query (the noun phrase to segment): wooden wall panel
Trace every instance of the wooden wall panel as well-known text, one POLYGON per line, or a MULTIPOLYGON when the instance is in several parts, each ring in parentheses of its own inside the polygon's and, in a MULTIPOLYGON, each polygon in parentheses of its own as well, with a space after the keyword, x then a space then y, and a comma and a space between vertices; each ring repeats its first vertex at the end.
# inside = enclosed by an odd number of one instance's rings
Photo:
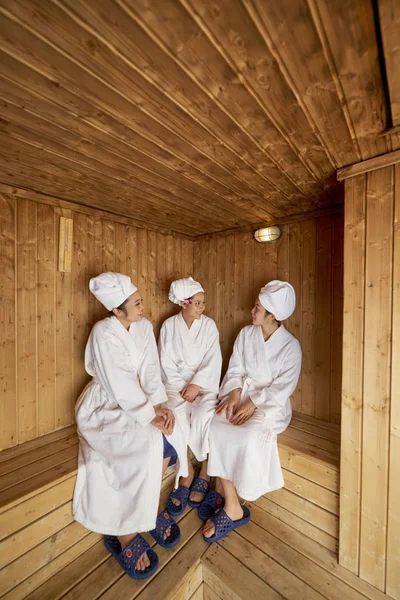
POLYGON ((228 363, 235 338, 242 327, 251 323, 250 312, 257 294, 261 287, 269 281, 277 278, 290 281, 295 287, 297 298, 296 311, 285 325, 299 339, 302 346, 304 360, 301 378, 292 399, 293 407, 297 410, 329 421, 340 422, 341 359, 342 335, 342 323, 341 314, 343 299, 342 269, 343 265, 343 217, 341 212, 322 217, 284 225, 282 238, 273 244, 262 244, 255 242, 252 232, 227 235, 223 237, 207 237, 194 241, 194 274, 206 289, 206 311, 216 322, 219 329, 225 369, 228 363), (335 351, 335 361, 331 360, 335 351))
POLYGON ((394 168, 395 173, 394 220, 393 306, 392 341, 391 389, 389 457, 389 468, 387 542, 386 593, 393 598, 400 597, 400 552, 399 548, 400 532, 400 512, 399 508, 400 486, 399 482, 400 468, 400 164, 394 168))
POLYGON ((339 559, 344 566, 393 598, 400 598, 400 557, 398 541, 400 529, 399 492, 399 396, 398 392, 399 354, 399 280, 400 254, 398 245, 399 219, 399 166, 389 166, 347 180, 345 191, 346 210, 345 245, 345 271, 343 369, 343 404, 341 462, 340 548, 339 559))
MULTIPOLYGON (((193 241, 176 236, 139 228, 105 218, 90 215, 80 209, 63 208, 4 194, 0 198, 0 325, 1 329, 0 352, 0 407, 1 411, 0 450, 31 439, 72 423, 74 419, 74 404, 89 378, 84 369, 84 351, 89 332, 94 323, 108 313, 88 290, 89 279, 103 270, 117 270, 127 273, 138 286, 144 298, 146 316, 154 323, 156 335, 164 319, 172 315, 177 310, 168 299, 168 289, 173 278, 189 276, 193 271, 193 241), (59 223, 60 216, 73 218, 73 251, 72 270, 69 274, 57 271, 59 223)), ((216 243, 215 255, 211 262, 216 264, 216 243)))
POLYGON ((0 379, 0 409, 2 417, 0 421, 0 447, 7 447, 17 443, 18 438, 17 431, 18 426, 17 417, 16 390, 16 309, 15 303, 16 289, 15 235, 16 231, 15 213, 16 209, 14 200, 0 193, 0 327, 1 331, 0 342, 0 364, 1 368, 0 379))

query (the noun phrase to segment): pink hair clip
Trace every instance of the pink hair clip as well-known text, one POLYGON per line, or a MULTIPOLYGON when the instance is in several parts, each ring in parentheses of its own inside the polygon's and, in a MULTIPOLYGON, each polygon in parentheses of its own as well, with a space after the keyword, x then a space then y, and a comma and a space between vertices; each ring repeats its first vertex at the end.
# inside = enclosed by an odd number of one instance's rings
POLYGON ((183 300, 182 304, 185 306, 186 306, 192 303, 192 302, 191 298, 190 298, 183 300))

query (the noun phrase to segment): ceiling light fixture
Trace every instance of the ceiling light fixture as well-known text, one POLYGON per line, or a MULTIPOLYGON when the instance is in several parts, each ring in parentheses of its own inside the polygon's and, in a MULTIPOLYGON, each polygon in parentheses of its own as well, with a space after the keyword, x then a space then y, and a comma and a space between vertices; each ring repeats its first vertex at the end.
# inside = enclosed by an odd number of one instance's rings
POLYGON ((266 227, 258 230, 254 232, 254 237, 257 242, 263 243, 268 242, 272 242, 277 240, 282 236, 282 231, 279 227, 275 225, 275 226, 266 227))

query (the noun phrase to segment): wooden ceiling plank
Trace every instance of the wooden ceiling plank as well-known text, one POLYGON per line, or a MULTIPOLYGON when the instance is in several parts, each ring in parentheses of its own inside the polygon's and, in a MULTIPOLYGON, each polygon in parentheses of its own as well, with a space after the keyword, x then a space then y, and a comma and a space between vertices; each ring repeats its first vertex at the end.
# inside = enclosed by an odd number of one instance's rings
MULTIPOLYGON (((34 189, 48 193, 52 192, 51 176, 55 175, 59 180, 64 182, 64 189, 70 190, 75 193, 79 192, 79 197, 87 196, 89 198, 100 195, 100 200, 95 201, 96 207, 111 210, 114 205, 119 213, 125 208, 125 214, 130 214, 139 220, 152 219, 164 226, 169 222, 175 222, 177 231, 183 231, 191 235, 200 229, 208 229, 202 223, 182 216, 177 211, 171 212, 167 206, 155 204, 148 196, 144 197, 140 194, 126 189, 126 186, 119 185, 116 189, 91 174, 78 170, 59 157, 52 155, 43 156, 38 147, 31 151, 26 150, 22 151, 20 144, 17 150, 12 148, 12 139, 8 138, 6 148, 2 150, 3 160, 3 174, 14 174, 13 185, 20 186, 29 181, 35 171, 43 178, 42 186, 34 189)), ((59 194, 66 199, 74 199, 71 195, 59 194)), ((3 175, 2 181, 6 181, 3 175)))
POLYGON ((61 207, 93 217, 98 217, 133 227, 139 227, 159 232, 165 235, 173 235, 185 239, 194 239, 192 236, 159 226, 155 226, 152 222, 145 222, 128 217, 125 215, 100 209, 73 201, 66 200, 49 194, 39 192, 33 189, 17 187, 0 182, 0 194, 6 194, 12 197, 16 196, 44 204, 61 207))
MULTIPOLYGON (((74 205, 82 207, 83 212, 87 210, 97 210, 106 214, 112 221, 112 215, 123 218, 125 214, 125 203, 118 198, 118 202, 108 202, 104 200, 100 206, 98 202, 98 192, 96 198, 94 193, 97 189, 93 184, 91 187, 92 197, 81 187, 66 186, 64 179, 60 182, 59 178, 48 173, 39 172, 39 168, 22 167, 18 161, 7 161, 7 164, 0 167, 0 184, 13 189, 23 189, 20 183, 21 177, 25 177, 22 186, 27 180, 32 187, 32 191, 44 197, 54 197, 61 198, 60 202, 65 202, 71 204, 70 209, 74 205)), ((192 239, 200 232, 188 229, 183 226, 179 229, 177 223, 174 229, 165 228, 165 219, 159 218, 152 219, 148 216, 135 215, 131 220, 139 227, 167 232, 173 232, 177 235, 184 235, 192 239)), ((132 204, 132 198, 129 203, 132 204)))
POLYGON ((313 130, 291 89, 282 75, 276 61, 247 11, 240 0, 221 0, 217 3, 211 0, 179 0, 193 16, 212 43, 237 72, 238 81, 242 81, 248 92, 253 96, 306 167, 318 181, 331 174, 333 166, 322 144, 313 130))
MULTIPOLYGON (((75 97, 82 97, 90 103, 89 115, 96 114, 96 108, 109 113, 118 120, 126 123, 130 126, 136 126, 142 122, 149 103, 138 97, 134 103, 103 84, 96 78, 91 77, 87 70, 83 70, 75 62, 68 59, 61 53, 54 58, 54 52, 49 52, 49 46, 36 36, 13 21, 2 20, 5 31, 2 42, 3 50, 22 64, 26 64, 54 83, 48 87, 54 87, 55 82, 60 95, 64 95, 64 91, 73 92, 75 97), (57 65, 53 64, 56 59, 57 65)), ((275 204, 283 204, 281 194, 264 180, 258 178, 258 174, 252 171, 250 178, 246 165, 238 161, 234 162, 235 157, 231 152, 225 157, 226 148, 216 141, 199 139, 197 124, 193 121, 184 123, 178 109, 175 115, 163 113, 165 102, 159 102, 157 107, 158 117, 162 116, 164 120, 158 123, 163 130, 167 127, 177 135, 185 135, 185 142, 195 139, 199 143, 204 155, 206 151, 210 159, 216 161, 216 157, 221 155, 226 164, 230 167, 229 172, 240 179, 244 179, 246 185, 255 191, 269 197, 263 202, 264 206, 270 204, 272 197, 275 204)), ((149 125, 148 130, 153 131, 158 129, 153 120, 149 125)), ((202 130, 202 134, 207 134, 206 130, 202 130)))
POLYGON ((400 4, 398 0, 380 0, 378 3, 380 26, 385 62, 387 80, 389 89, 392 126, 400 126, 400 29, 400 4))
POLYGON ((335 84, 328 66, 325 53, 318 36, 307 2, 303 0, 284 0, 268 5, 261 0, 242 0, 264 35, 266 41, 293 91, 302 103, 303 109, 319 133, 326 149, 333 160, 336 167, 359 158, 345 118, 335 84))
MULTIPOLYGON (((129 156, 137 152, 140 161, 140 154, 143 150, 139 150, 131 142, 135 133, 129 130, 122 125, 115 122, 110 125, 101 125, 97 122, 90 122, 85 120, 82 108, 77 116, 67 105, 62 106, 55 102, 56 98, 47 99, 31 89, 27 90, 22 84, 28 72, 23 70, 20 82, 11 81, 6 77, 0 75, 1 89, 15 103, 19 104, 31 112, 40 110, 40 114, 46 115, 65 124, 67 123, 70 129, 76 131, 78 135, 86 136, 96 142, 112 146, 120 152, 124 151, 129 156)), ((252 208, 248 200, 230 190, 230 195, 221 197, 231 206, 231 212, 238 214, 243 214, 243 210, 247 210, 252 215, 252 208)), ((215 182, 218 191, 224 191, 229 189, 208 175, 204 175, 204 180, 194 182, 206 190, 207 197, 212 197, 212 191, 209 187, 209 179, 211 185, 215 182)), ((185 161, 185 170, 182 174, 181 162, 183 158, 172 155, 172 165, 168 161, 167 166, 180 177, 185 176, 188 170, 193 166, 185 161)), ((162 160, 165 154, 168 160, 168 153, 155 143, 150 141, 149 145, 153 160, 160 160, 152 155, 159 150, 162 160)), ((4 69, 8 55, 3 55, 0 60, 0 64, 4 69)), ((146 147, 145 157, 149 156, 146 147)), ((221 201, 217 195, 217 201, 221 201)), ((257 215, 262 211, 258 210, 257 215)), ((44 92, 43 88, 39 91, 44 92)))
MULTIPOLYGON (((178 109, 192 126, 196 123, 202 127, 202 138, 206 133, 213 139, 213 143, 224 147, 241 163, 239 173, 250 171, 252 179, 258 182, 261 187, 271 186, 282 196, 286 196, 290 204, 290 199, 305 196, 285 171, 279 169, 267 154, 250 142, 249 137, 241 127, 196 84, 175 63, 162 49, 157 46, 134 20, 127 19, 127 14, 120 6, 108 1, 95 5, 82 2, 78 5, 73 1, 65 0, 62 6, 63 10, 70 9, 70 15, 74 15, 80 25, 95 35, 114 55, 114 77, 126 76, 127 64, 135 73, 135 86, 128 89, 130 94, 142 90, 148 108, 154 99, 159 114, 161 107, 165 115, 170 109, 174 112, 178 109), (123 61, 124 65, 119 69, 115 56, 123 61)), ((129 80, 124 79, 124 86, 130 86, 129 80)), ((98 66, 93 62, 92 69, 98 66)))
MULTIPOLYGON (((315 26, 317 30, 342 103, 342 108, 350 130, 360 149, 362 160, 384 153, 388 150, 385 140, 376 136, 386 128, 387 117, 385 93, 381 75, 373 9, 373 3, 369 1, 351 0, 333 3, 328 0, 307 0, 312 13, 315 26)), ((338 165, 339 167, 349 164, 348 160, 338 165)))
MULTIPOLYGON (((289 140, 284 136, 274 120, 249 89, 243 84, 243 80, 233 62, 225 52, 221 52, 221 46, 205 34, 204 26, 187 3, 183 6, 174 0, 164 0, 161 4, 155 0, 117 0, 118 4, 143 28, 148 35, 195 83, 216 104, 244 131, 258 148, 267 154, 278 168, 284 171, 293 183, 307 195, 314 193, 316 178, 289 140)), ((229 9, 230 14, 235 14, 238 5, 230 0, 229 9)))
POLYGON ((225 214, 206 203, 203 198, 199 200, 164 181, 156 182, 144 170, 132 165, 122 165, 117 161, 113 160, 113 156, 97 146, 87 144, 82 146, 82 140, 65 130, 56 127, 50 123, 31 114, 24 116, 23 111, 17 111, 11 104, 3 105, 1 112, 6 122, 0 123, 0 130, 22 141, 30 142, 48 151, 78 163, 96 171, 102 176, 111 178, 127 184, 140 191, 162 201, 167 201, 183 214, 196 216, 206 222, 213 217, 215 221, 228 223, 232 221, 229 214, 225 214), (58 140, 62 139, 62 143, 58 140))
POLYGON ((44 119, 53 126, 61 129, 60 134, 70 137, 71 133, 77 137, 76 148, 90 154, 105 151, 110 153, 115 157, 121 158, 122 162, 127 161, 135 167, 139 167, 149 172, 156 179, 165 180, 173 184, 177 184, 194 197, 210 204, 217 215, 224 216, 229 215, 230 219, 243 217, 243 207, 238 207, 226 198, 215 194, 209 189, 205 190, 201 185, 192 184, 191 180, 184 180, 182 186, 182 174, 170 167, 152 160, 149 156, 141 154, 134 146, 128 145, 126 149, 123 141, 117 140, 101 131, 84 123, 79 128, 75 126, 81 124, 73 115, 55 105, 45 101, 41 98, 36 97, 33 104, 29 93, 19 88, 0 76, 0 93, 8 106, 3 105, 1 112, 6 120, 10 107, 10 103, 19 108, 25 116, 20 123, 29 126, 31 119, 39 118, 44 119), (26 107, 27 102, 38 112, 33 112, 30 106, 26 107))
MULTIPOLYGON (((82 179, 82 186, 91 181, 97 181, 108 194, 110 198, 123 194, 127 197, 135 199, 135 211, 139 208, 149 216, 156 212, 163 211, 172 218, 183 224, 191 224, 195 228, 208 228, 210 220, 185 210, 184 205, 172 204, 163 197, 158 197, 138 187, 132 187, 122 180, 114 181, 108 177, 102 177, 101 171, 96 171, 92 167, 88 171, 88 166, 76 162, 61 154, 35 144, 31 141, 27 142, 21 138, 17 140, 8 134, 4 138, 7 144, 7 149, 4 153, 4 157, 24 156, 24 160, 36 161, 29 163, 41 165, 41 161, 58 170, 60 175, 64 172, 63 169, 68 169, 73 171, 76 179, 78 172, 82 179)), ((215 224, 225 225, 223 220, 214 220, 215 224)))

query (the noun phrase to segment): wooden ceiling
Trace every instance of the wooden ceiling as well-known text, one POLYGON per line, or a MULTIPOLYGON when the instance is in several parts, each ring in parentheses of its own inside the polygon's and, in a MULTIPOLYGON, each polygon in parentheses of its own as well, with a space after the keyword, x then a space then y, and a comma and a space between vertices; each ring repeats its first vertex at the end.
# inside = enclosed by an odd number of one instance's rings
POLYGON ((395 0, 381 0, 381 30, 388 66, 387 70, 380 55, 373 1, 367 0, 1 0, 0 78, 2 149, 0 183, 31 189, 193 236, 282 218, 342 201, 341 189, 335 181, 335 169, 390 151, 397 142, 398 135, 378 137, 399 113, 395 43, 399 22, 392 18, 400 3, 395 0), (386 89, 393 95, 393 116, 386 89))

